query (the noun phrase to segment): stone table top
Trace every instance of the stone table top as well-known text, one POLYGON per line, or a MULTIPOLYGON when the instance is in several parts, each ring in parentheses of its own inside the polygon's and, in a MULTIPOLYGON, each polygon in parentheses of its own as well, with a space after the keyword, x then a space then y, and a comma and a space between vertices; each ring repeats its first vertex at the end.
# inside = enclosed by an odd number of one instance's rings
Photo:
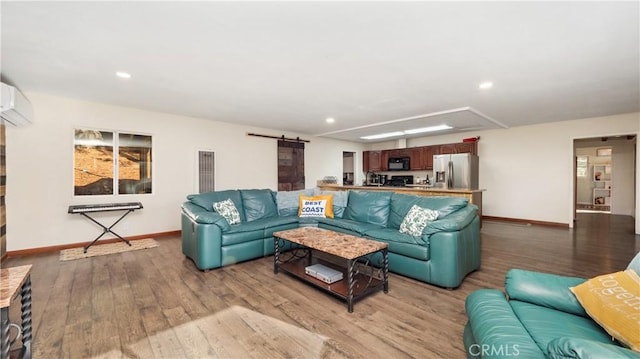
POLYGON ((302 227, 284 231, 274 232, 274 237, 280 238, 314 249, 347 259, 355 259, 381 250, 388 247, 387 243, 370 240, 342 233, 315 227, 302 227))
POLYGON ((24 265, 24 266, 4 268, 0 269, 0 300, 1 308, 9 307, 12 300, 15 298, 26 279, 30 274, 32 265, 24 265))

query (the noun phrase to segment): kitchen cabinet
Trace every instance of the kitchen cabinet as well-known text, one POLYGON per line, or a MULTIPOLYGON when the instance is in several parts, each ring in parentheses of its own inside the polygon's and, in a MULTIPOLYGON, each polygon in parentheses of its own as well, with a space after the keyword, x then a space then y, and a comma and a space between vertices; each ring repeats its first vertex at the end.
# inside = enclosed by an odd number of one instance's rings
POLYGON ((363 172, 369 172, 380 171, 382 170, 381 163, 381 151, 377 150, 375 151, 363 151, 363 172))
POLYGON ((388 167, 389 157, 390 152, 386 150, 382 150, 384 151, 381 151, 380 160, 380 165, 381 171, 388 171, 388 167))
POLYGON ((395 158, 410 157, 410 170, 433 170, 433 156, 439 154, 471 153, 477 156, 477 142, 462 142, 458 143, 446 144, 395 149, 368 151, 363 151, 363 172, 388 171, 388 164, 389 158, 395 158))
POLYGON ((439 146, 439 154, 449 154, 466 153, 470 153, 477 156, 477 142, 460 142, 462 143, 444 144, 439 146))
POLYGON ((423 146, 425 147, 420 147, 421 150, 422 164, 424 170, 432 170, 433 168, 433 156, 441 153, 439 151, 439 146, 423 146))
POLYGON ((410 170, 424 170, 425 168, 424 163, 424 159, 422 155, 422 151, 420 147, 416 147, 414 148, 410 148, 410 157, 410 170))

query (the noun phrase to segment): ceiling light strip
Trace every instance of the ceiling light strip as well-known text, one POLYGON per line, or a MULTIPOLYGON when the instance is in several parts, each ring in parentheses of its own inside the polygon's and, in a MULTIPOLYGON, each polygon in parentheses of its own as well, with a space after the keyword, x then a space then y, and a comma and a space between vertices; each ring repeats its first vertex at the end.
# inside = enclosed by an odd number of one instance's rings
MULTIPOLYGON (((321 134, 317 134, 314 136, 325 136, 340 133, 369 128, 384 125, 403 122, 419 119, 442 115, 472 110, 470 107, 465 107, 449 110, 409 117, 393 120, 381 122, 360 126, 350 128, 346 129, 323 133, 321 134)), ((477 115, 483 116, 478 113, 476 112, 477 115)))

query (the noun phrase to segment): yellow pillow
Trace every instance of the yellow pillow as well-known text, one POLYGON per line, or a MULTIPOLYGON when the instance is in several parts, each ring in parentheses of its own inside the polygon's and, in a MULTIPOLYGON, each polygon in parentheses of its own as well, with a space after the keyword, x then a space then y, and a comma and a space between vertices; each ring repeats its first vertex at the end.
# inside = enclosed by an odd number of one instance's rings
POLYGON ((598 276, 570 289, 574 294, 589 316, 607 331, 613 337, 635 351, 640 351, 640 278, 636 272, 631 269, 610 274, 598 276))
POLYGON ((332 205, 333 194, 328 195, 306 196, 299 196, 299 206, 298 217, 313 217, 332 218, 334 217, 333 210, 333 203, 332 205))

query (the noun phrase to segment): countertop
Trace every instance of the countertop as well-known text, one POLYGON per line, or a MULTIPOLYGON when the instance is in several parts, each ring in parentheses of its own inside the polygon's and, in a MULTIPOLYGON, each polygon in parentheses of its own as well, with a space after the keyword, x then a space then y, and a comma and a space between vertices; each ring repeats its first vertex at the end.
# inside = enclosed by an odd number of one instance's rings
POLYGON ((321 186, 319 186, 327 189, 344 190, 348 189, 357 190, 375 190, 399 192, 405 191, 416 192, 416 191, 444 193, 459 193, 466 194, 479 193, 485 191, 485 189, 455 189, 439 188, 427 187, 427 185, 408 185, 405 187, 395 187, 371 185, 365 186, 340 185, 334 184, 330 185, 326 184, 321 186))

